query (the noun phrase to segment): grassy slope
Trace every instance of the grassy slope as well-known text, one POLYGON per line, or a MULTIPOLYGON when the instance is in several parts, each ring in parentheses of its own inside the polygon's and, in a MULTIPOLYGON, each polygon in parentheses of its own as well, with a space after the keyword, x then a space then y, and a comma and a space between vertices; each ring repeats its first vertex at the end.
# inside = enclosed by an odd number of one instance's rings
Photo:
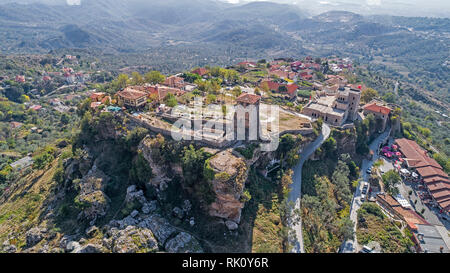
POLYGON ((22 179, 12 191, 12 194, 5 199, 0 200, 0 243, 7 239, 9 234, 14 234, 16 246, 20 247, 25 244, 25 235, 26 231, 41 224, 45 226, 46 222, 42 220, 46 206, 45 202, 51 198, 55 184, 52 178, 58 166, 56 159, 47 170, 34 172, 22 179))

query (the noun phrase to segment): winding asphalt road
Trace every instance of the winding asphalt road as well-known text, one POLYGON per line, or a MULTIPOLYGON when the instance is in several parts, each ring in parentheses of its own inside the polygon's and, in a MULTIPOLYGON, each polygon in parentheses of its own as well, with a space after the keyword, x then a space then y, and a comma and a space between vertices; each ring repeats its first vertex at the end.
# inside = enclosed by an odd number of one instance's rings
POLYGON ((360 177, 360 181, 358 185, 354 194, 350 211, 350 218, 353 223, 353 228, 354 234, 353 239, 348 240, 341 245, 340 253, 354 253, 360 250, 361 248, 357 241, 356 235, 357 223, 357 212, 361 206, 363 202, 361 201, 362 185, 364 183, 368 183, 370 176, 367 172, 367 169, 371 167, 380 157, 379 152, 380 145, 388 138, 391 132, 391 128, 387 128, 386 131, 376 138, 369 146, 370 150, 374 152, 374 157, 370 160, 364 159, 362 164, 360 177))
MULTIPOLYGON (((301 200, 301 189, 302 169, 304 164, 315 151, 327 140, 330 135, 331 130, 329 126, 324 123, 322 128, 322 132, 320 136, 312 143, 307 146, 300 154, 300 161, 293 169, 294 172, 293 177, 293 182, 291 186, 291 191, 288 198, 289 202, 293 202, 295 205, 294 209, 300 210, 301 200)), ((302 226, 301 220, 296 224, 291 227, 295 230, 296 236, 296 240, 297 241, 293 242, 294 246, 292 252, 297 253, 304 253, 303 239, 302 232, 302 226)))

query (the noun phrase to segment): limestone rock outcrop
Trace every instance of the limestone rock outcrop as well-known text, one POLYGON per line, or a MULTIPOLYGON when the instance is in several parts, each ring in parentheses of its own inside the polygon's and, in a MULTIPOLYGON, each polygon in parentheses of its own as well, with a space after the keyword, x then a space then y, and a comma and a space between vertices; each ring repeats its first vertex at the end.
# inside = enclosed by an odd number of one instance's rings
POLYGON ((228 150, 218 153, 209 160, 209 166, 215 173, 214 178, 211 182, 214 191, 216 195, 216 199, 209 207, 209 215, 218 217, 238 223, 240 222, 241 215, 241 211, 244 206, 244 202, 242 202, 241 197, 243 193, 248 174, 248 169, 246 164, 243 159, 235 156, 228 150))
POLYGON ((109 207, 109 200, 108 196, 104 193, 104 189, 106 185, 110 178, 104 174, 101 170, 97 168, 95 163, 92 168, 88 173, 88 174, 81 179, 79 185, 79 193, 75 200, 83 207, 83 209, 78 218, 84 218, 90 220, 94 220, 100 217, 105 215, 109 207))

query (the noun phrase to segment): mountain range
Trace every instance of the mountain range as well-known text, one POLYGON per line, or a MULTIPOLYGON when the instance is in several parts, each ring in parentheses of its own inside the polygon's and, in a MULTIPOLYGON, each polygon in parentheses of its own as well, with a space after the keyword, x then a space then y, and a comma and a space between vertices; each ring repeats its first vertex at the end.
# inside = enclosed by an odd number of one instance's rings
POLYGON ((412 82, 420 75, 423 85, 442 93, 443 100, 448 102, 448 88, 444 84, 449 81, 450 18, 405 17, 385 15, 362 15, 345 11, 329 11, 314 16, 294 5, 265 2, 253 2, 237 5, 217 0, 82 0, 79 5, 68 5, 65 0, 45 0, 38 2, 22 0, 0 0, 0 49, 2 53, 43 53, 60 49, 84 49, 107 53, 164 52, 164 56, 180 54, 194 55, 200 58, 229 55, 236 58, 280 57, 345 55, 361 62, 367 62, 390 74, 412 82), (208 51, 208 56, 192 52, 208 51))

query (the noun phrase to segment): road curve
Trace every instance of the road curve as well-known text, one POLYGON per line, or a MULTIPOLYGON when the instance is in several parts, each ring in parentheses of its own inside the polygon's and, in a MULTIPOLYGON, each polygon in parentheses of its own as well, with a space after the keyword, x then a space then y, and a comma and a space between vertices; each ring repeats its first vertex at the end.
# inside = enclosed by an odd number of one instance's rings
POLYGON ((350 218, 353 223, 353 233, 354 231, 353 239, 350 239, 344 242, 340 249, 339 253, 353 253, 359 251, 360 247, 357 241, 356 233, 357 229, 357 212, 362 205, 361 198, 361 187, 363 182, 367 184, 369 180, 369 176, 367 173, 368 168, 372 166, 379 158, 379 150, 382 143, 390 136, 391 132, 390 126, 386 131, 376 138, 369 146, 370 150, 374 152, 374 157, 370 160, 364 159, 361 167, 360 174, 360 181, 354 193, 350 210, 350 218))
MULTIPOLYGON (((327 124, 323 123, 321 135, 312 143, 309 144, 300 154, 300 160, 298 164, 293 168, 293 182, 291 186, 291 189, 288 200, 293 202, 295 205, 294 209, 300 209, 301 201, 301 189, 302 169, 304 164, 315 151, 329 138, 331 131, 330 127, 327 124)), ((296 240, 297 241, 293 242, 294 247, 292 252, 297 253, 304 253, 303 239, 302 232, 302 225, 300 220, 299 223, 292 226, 292 227, 296 234, 296 240)))

